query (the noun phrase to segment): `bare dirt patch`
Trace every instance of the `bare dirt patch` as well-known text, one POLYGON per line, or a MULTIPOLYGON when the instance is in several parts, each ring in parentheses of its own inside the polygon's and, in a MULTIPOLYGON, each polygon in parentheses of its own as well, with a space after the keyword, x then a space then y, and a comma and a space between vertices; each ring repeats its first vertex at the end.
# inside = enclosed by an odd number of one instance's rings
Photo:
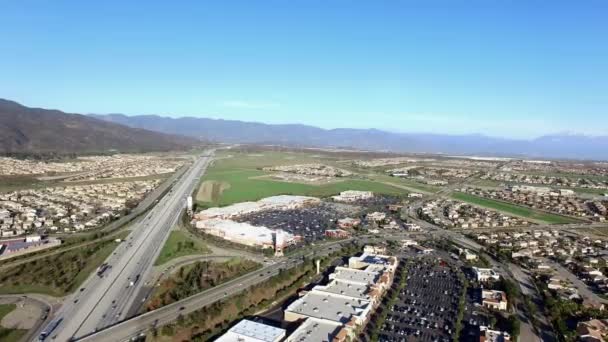
POLYGON ((223 192, 224 191, 230 188, 230 184, 226 182, 221 182, 215 181, 209 180, 211 181, 204 181, 199 188, 196 197, 196 201, 206 202, 210 202, 217 201, 223 192))
POLYGON ((28 330, 32 328, 35 324, 42 314, 41 308, 30 302, 19 301, 15 310, 12 311, 5 316, 0 323, 0 327, 1 326, 5 328, 16 329, 23 329, 28 330))

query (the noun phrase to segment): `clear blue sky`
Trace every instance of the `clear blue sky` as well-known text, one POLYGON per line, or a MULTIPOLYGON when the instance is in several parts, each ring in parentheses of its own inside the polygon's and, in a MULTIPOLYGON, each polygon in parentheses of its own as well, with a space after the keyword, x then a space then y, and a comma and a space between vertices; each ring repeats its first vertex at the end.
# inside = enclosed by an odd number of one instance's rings
POLYGON ((511 137, 531 137, 564 131, 608 136, 608 1, 451 0, 439 1, 322 0, 170 1, 158 5, 148 1, 135 4, 124 1, 0 1, 0 97, 16 100, 24 104, 83 113, 106 113, 184 115, 278 123, 304 123, 329 128, 339 127, 376 128, 407 132, 472 133, 511 137))

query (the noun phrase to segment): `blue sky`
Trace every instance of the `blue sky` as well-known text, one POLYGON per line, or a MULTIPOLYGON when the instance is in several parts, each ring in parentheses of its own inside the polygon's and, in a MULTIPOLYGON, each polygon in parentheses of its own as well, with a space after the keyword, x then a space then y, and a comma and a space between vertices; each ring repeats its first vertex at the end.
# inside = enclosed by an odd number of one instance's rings
POLYGON ((608 1, 421 0, 417 1, 296 0, 266 1, 184 1, 128 3, 124 1, 0 1, 0 96, 29 105, 82 113, 106 113, 183 115, 279 123, 303 123, 329 128, 341 127, 376 128, 407 132, 468 133, 524 138, 565 131, 608 136, 608 1))

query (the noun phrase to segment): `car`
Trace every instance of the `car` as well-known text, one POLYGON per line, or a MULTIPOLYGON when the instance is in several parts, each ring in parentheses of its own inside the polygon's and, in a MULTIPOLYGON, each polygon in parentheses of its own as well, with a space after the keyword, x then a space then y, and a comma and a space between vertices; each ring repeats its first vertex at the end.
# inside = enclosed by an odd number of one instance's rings
POLYGON ((183 306, 179 308, 179 311, 181 311, 185 309, 185 307, 183 306))

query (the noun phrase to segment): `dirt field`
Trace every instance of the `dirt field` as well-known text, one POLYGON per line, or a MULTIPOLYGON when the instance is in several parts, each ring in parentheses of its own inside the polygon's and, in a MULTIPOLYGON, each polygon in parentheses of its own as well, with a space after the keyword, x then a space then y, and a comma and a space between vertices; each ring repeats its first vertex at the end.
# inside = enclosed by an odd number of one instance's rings
POLYGON ((31 302, 18 299, 7 299, 0 302, 12 303, 16 304, 16 308, 5 316, 4 316, 0 322, 1 327, 13 329, 23 329, 27 330, 32 328, 36 322, 42 315, 42 309, 31 302))
POLYGON ((196 198, 197 201, 206 202, 212 202, 217 200, 221 195, 224 191, 230 188, 230 184, 226 182, 222 182, 209 180, 210 181, 204 181, 201 185, 197 193, 196 198))

